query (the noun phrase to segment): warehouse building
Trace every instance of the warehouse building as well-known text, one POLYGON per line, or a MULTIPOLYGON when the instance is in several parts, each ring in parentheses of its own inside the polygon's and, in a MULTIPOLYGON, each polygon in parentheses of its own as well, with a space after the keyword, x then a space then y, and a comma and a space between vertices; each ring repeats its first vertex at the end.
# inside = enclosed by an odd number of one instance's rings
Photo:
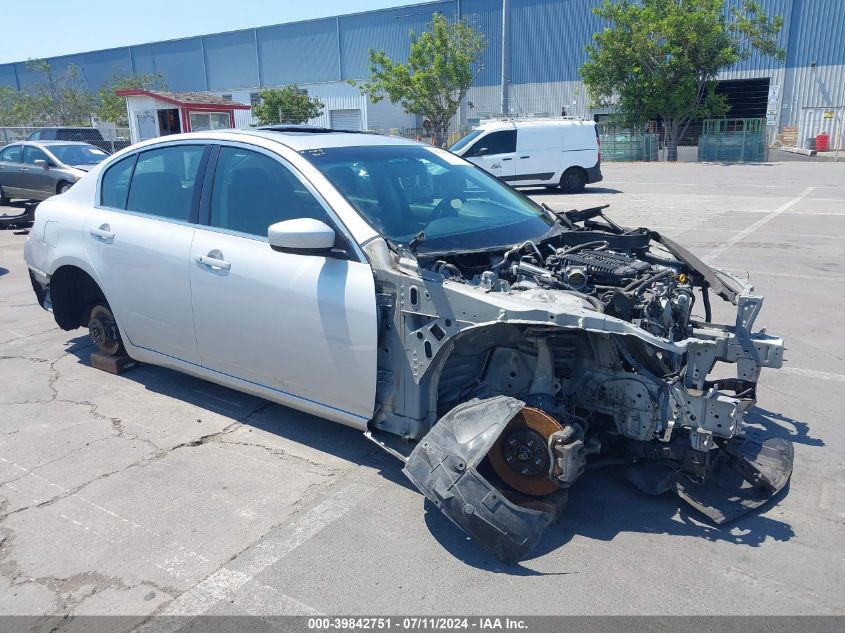
MULTIPOLYGON (((375 11, 68 55, 48 59, 54 70, 76 64, 90 90, 96 90, 115 73, 161 73, 170 90, 181 92, 209 92, 238 103, 253 105, 258 98, 258 88, 296 84, 325 103, 324 115, 313 123, 342 128, 384 131, 419 128, 421 120, 388 103, 370 104, 349 81, 367 78, 369 48, 384 49, 394 60, 408 57, 408 31, 422 32, 435 11, 455 20, 463 19, 483 32, 488 41, 477 79, 459 114, 462 127, 488 115, 501 113, 594 116, 577 70, 585 60, 584 46, 604 23, 590 11, 600 0, 443 0, 375 11)), ((771 135, 787 126, 799 126, 801 137, 826 130, 835 142, 842 138, 842 120, 845 110, 845 0, 761 0, 767 14, 784 16, 781 44, 788 54, 783 62, 755 55, 723 73, 721 90, 730 96, 731 116, 768 117, 771 135)), ((0 84, 23 90, 36 79, 24 61, 0 65, 0 84)), ((235 110, 236 126, 247 126, 253 123, 250 109, 235 110)), ((726 0, 728 6, 740 0, 726 0)))

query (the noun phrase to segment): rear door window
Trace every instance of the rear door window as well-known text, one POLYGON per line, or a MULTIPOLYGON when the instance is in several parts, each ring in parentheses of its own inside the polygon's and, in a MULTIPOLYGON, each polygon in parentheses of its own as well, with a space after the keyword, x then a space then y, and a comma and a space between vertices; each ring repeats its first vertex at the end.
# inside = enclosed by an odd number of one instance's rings
POLYGON ((285 220, 301 218, 311 218, 328 222, 327 213, 320 203, 288 167, 267 155, 246 149, 225 146, 220 149, 215 172, 211 200, 209 224, 214 227, 236 231, 266 238, 269 225, 285 220))
POLYGON ((177 145, 146 151, 139 155, 131 180, 126 207, 127 210, 185 222, 191 221, 194 194, 198 171, 205 147, 201 145, 177 145))
POLYGON ((498 154, 512 153, 516 151, 516 130, 505 130, 501 131, 493 132, 476 141, 467 153, 467 156, 493 155, 498 154))
POLYGON ((22 145, 11 145, 0 151, 0 161, 7 162, 18 163, 22 162, 22 145))

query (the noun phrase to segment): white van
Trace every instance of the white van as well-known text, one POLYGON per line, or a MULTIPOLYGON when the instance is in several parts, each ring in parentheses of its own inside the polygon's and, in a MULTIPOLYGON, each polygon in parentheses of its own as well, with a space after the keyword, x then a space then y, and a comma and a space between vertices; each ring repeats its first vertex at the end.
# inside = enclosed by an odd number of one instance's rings
POLYGON ((454 144, 449 150, 477 165, 513 186, 534 186, 559 187, 569 193, 581 192, 587 184, 602 181, 600 143, 595 122, 577 119, 508 119, 485 122, 454 144))

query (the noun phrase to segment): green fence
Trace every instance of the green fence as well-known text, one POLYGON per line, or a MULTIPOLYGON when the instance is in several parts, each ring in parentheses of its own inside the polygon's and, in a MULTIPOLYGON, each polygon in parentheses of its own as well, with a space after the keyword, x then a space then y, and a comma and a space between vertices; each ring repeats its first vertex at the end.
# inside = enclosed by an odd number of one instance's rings
POLYGON ((602 156, 603 161, 612 162, 635 161, 658 161, 658 138, 657 134, 633 133, 629 130, 620 131, 604 126, 600 126, 600 132, 602 156))
POLYGON ((711 119, 703 121, 703 128, 698 147, 698 160, 710 162, 761 162, 767 160, 766 127, 766 119, 753 118, 751 119, 711 119))

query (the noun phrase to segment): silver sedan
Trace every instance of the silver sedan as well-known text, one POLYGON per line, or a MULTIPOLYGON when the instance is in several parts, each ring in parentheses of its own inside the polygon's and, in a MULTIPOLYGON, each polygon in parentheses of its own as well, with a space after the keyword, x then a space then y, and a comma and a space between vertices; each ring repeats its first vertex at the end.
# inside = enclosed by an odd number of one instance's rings
POLYGON ((23 141, 0 148, 0 205, 8 204, 11 199, 43 200, 66 191, 89 170, 108 156, 107 152, 86 142, 50 141, 37 142, 23 141))

